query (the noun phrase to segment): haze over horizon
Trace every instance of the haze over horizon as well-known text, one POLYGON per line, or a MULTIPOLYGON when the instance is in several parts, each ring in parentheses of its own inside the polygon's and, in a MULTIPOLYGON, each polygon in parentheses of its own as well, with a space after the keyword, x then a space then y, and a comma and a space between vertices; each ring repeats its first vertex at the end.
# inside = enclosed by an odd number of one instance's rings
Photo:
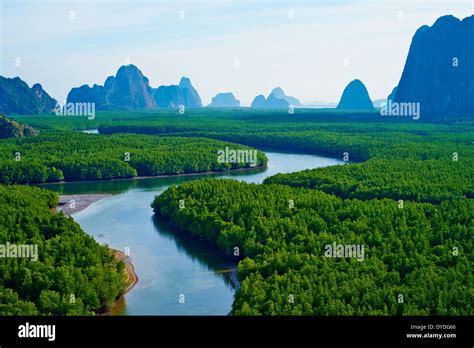
POLYGON ((247 1, 184 1, 178 2, 128 1, 41 1, 37 2, 0 0, 0 75, 11 77, 19 76, 29 84, 40 83, 50 95, 60 101, 64 100, 71 88, 86 84, 103 84, 108 76, 115 75, 120 66, 130 63, 136 65, 150 81, 151 86, 178 84, 182 76, 189 77, 206 105, 219 92, 232 92, 243 106, 248 106, 256 95, 261 94, 267 96, 274 87, 280 86, 287 94, 306 102, 338 102, 345 86, 356 77, 365 83, 372 100, 385 98, 399 82, 412 37, 421 25, 433 25, 437 18, 450 14, 462 19, 474 13, 474 1, 349 1, 303 1, 295 2, 273 1, 258 3, 247 1))

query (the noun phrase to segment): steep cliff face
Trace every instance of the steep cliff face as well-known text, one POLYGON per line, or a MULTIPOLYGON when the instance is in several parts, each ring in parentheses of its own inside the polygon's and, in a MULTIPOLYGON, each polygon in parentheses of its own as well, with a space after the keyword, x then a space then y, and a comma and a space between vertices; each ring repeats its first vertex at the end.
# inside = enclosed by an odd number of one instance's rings
POLYGON ((6 114, 34 114, 47 112, 51 112, 54 108, 56 104, 56 100, 50 97, 48 93, 44 90, 40 84, 36 84, 29 88, 27 84, 18 77, 12 78, 6 78, 0 75, 0 112, 6 114))
POLYGON ((474 15, 461 20, 452 16, 443 16, 436 21, 432 27, 424 26, 418 29, 413 38, 403 72, 394 97, 394 101, 400 103, 420 103, 421 120, 437 122, 449 118, 464 116, 474 116, 474 15))
POLYGON ((168 86, 161 86, 155 90, 154 95, 155 102, 157 103, 158 107, 163 108, 176 108, 181 105, 185 105, 185 101, 181 89, 176 85, 172 85, 168 86))
POLYGON ((394 102, 395 96, 397 89, 397 87, 394 87, 392 91, 388 97, 387 98, 387 102, 389 101, 394 102))
POLYGON ((190 79, 183 76, 179 84, 180 85, 161 86, 154 90, 153 96, 156 104, 161 108, 177 108, 182 105, 188 108, 197 108, 202 107, 202 103, 198 93, 191 83, 190 79))
POLYGON ((72 89, 69 93, 67 98, 67 102, 79 103, 86 102, 96 103, 96 109, 153 109, 157 107, 153 94, 153 90, 149 85, 149 81, 135 65, 127 65, 120 68, 115 77, 111 76, 107 78, 103 86, 95 85, 92 88, 87 85, 72 89))
POLYGON ((198 93, 194 87, 192 85, 190 79, 186 77, 182 77, 180 83, 179 82, 179 87, 182 91, 184 100, 185 100, 185 106, 191 108, 197 108, 202 107, 202 102, 200 97, 198 93))
POLYGON ((109 78, 104 85, 106 92, 106 101, 110 104, 129 109, 150 109, 157 108, 152 94, 152 90, 149 85, 149 81, 136 66, 132 65, 127 66, 122 66, 118 71, 115 78, 109 78))
POLYGON ((56 104, 56 100, 49 96, 49 94, 42 88, 41 84, 37 83, 36 84, 32 86, 31 91, 36 102, 39 114, 40 113, 45 113, 50 112, 55 108, 56 104))
POLYGON ((350 82, 344 90, 340 101, 337 107, 338 109, 349 110, 370 110, 374 108, 372 102, 370 98, 367 90, 365 86, 360 80, 357 79, 350 82))

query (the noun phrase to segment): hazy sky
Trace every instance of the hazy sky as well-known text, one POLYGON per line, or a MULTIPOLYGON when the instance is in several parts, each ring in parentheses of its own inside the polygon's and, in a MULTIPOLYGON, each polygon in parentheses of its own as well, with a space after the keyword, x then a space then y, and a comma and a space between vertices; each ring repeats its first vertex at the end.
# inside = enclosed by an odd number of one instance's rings
POLYGON ((30 86, 38 81, 56 99, 63 100, 71 88, 84 84, 103 84, 107 76, 114 75, 120 66, 129 62, 138 66, 154 87, 178 83, 181 76, 189 76, 206 106, 216 93, 231 91, 245 105, 249 105, 256 95, 269 93, 276 86, 282 87, 286 94, 294 96, 305 102, 317 101, 338 102, 344 88, 352 79, 359 78, 364 82, 372 99, 385 98, 399 81, 413 33, 423 24, 432 25, 438 17, 448 14, 463 18, 474 13, 474 0, 396 1, 256 1, 61 1, 34 1, 0 0, 1 43, 0 48, 0 75, 8 77, 21 76, 30 86))

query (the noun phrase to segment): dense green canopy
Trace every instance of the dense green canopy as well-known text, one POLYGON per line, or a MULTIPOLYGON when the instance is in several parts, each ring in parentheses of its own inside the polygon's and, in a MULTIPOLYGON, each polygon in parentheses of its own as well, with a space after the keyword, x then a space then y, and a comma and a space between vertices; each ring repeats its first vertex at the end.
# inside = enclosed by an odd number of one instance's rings
POLYGON ((126 283, 123 262, 118 262, 106 246, 101 246, 91 237, 83 232, 79 225, 71 218, 67 218, 61 213, 54 213, 51 208, 57 204, 58 198, 55 193, 37 188, 25 186, 0 186, 0 315, 87 315, 101 312, 113 304, 118 296, 123 293, 126 283), (5 251, 5 247, 16 248, 23 246, 37 246, 37 257, 12 257, 16 254, 5 251))
MULTIPOLYGON (((251 163, 219 163, 217 152, 227 147, 237 150, 251 149, 246 146, 210 139, 149 136, 124 134, 107 136, 86 134, 67 131, 44 131, 40 136, 33 138, 26 138, 14 140, 0 140, 0 183, 32 183, 51 182, 65 180, 93 180, 176 174, 219 171, 244 167, 249 167, 251 163)), ((266 163, 266 157, 259 152, 257 156, 257 165, 262 165, 266 163)))
POLYGON ((262 185, 242 183, 230 180, 206 180, 187 183, 177 187, 172 187, 156 198, 153 204, 155 212, 169 220, 181 229, 218 246, 233 258, 239 250, 238 276, 242 283, 232 307, 235 314, 296 315, 472 315, 474 311, 474 276, 472 272, 474 261, 474 201, 467 199, 447 200, 438 205, 406 202, 402 209, 397 202, 389 199, 345 200, 318 191, 279 185, 262 185), (353 257, 343 258, 325 257, 325 247, 334 244, 364 246, 363 261, 353 257), (180 209, 179 200, 185 200, 184 208, 180 209))
MULTIPOLYGON (((205 109, 179 116, 173 111, 99 113, 95 119, 45 117, 24 117, 18 119, 42 131, 36 138, 1 141, 0 170, 3 182, 24 182, 69 179, 94 179, 229 169, 236 167, 228 163, 216 167, 216 150, 226 147, 225 141, 265 149, 331 156, 348 160, 348 164, 273 176, 262 185, 248 184, 227 180, 208 180, 191 182, 169 189, 155 199, 153 206, 155 212, 183 230, 220 248, 231 257, 239 261, 238 274, 241 284, 233 305, 233 314, 352 315, 474 315, 474 251, 474 209, 473 203, 474 155, 472 123, 439 125, 423 123, 382 121, 376 113, 356 114, 325 110, 320 111, 299 109, 292 115, 274 111, 205 109), (356 247, 359 256, 327 254, 327 246, 356 247), (77 134, 72 129, 99 128, 101 135, 77 134), (15 152, 21 153, 22 161, 14 162, 15 152), (123 161, 124 152, 130 152, 130 161, 123 161)), ((24 312, 46 307, 56 295, 48 294, 38 303, 41 293, 32 290, 33 298, 17 284, 6 284, 0 295, 12 302, 24 301, 8 309, 9 314, 19 307, 24 312)), ((24 225, 48 235, 49 219, 60 219, 57 214, 24 225)), ((92 301, 83 307, 90 311, 98 310, 92 301)), ((9 223, 10 231, 17 231, 19 222, 9 223)), ((98 300, 101 305, 112 297, 101 295, 98 300)), ((28 220, 47 213, 29 214, 28 220)), ((9 281, 25 276, 15 274, 9 281)), ((259 153, 259 164, 266 161, 259 153)), ((79 228, 72 221, 69 229, 79 228)))

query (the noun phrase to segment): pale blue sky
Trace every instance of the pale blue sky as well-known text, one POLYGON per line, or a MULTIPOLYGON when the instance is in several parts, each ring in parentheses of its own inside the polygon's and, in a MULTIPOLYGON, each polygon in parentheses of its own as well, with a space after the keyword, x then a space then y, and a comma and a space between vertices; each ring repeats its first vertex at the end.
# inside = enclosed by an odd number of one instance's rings
POLYGON ((103 84, 107 76, 114 75, 118 68, 127 62, 137 65, 149 79, 152 86, 177 84, 181 76, 188 76, 207 105, 216 93, 230 91, 247 106, 257 94, 268 94, 272 88, 280 85, 288 95, 292 95, 305 102, 316 101, 337 102, 344 88, 352 79, 360 78, 366 85, 373 100, 386 97, 399 80, 412 37, 418 27, 425 24, 432 25, 438 17, 449 13, 461 18, 473 14, 474 0, 356 1, 153 1, 42 1, 0 0, 1 48, 0 74, 8 77, 19 76, 29 84, 40 82, 51 95, 59 100, 64 99, 71 87, 94 83, 103 84), (15 66, 15 58, 20 58, 21 66, 15 66))

